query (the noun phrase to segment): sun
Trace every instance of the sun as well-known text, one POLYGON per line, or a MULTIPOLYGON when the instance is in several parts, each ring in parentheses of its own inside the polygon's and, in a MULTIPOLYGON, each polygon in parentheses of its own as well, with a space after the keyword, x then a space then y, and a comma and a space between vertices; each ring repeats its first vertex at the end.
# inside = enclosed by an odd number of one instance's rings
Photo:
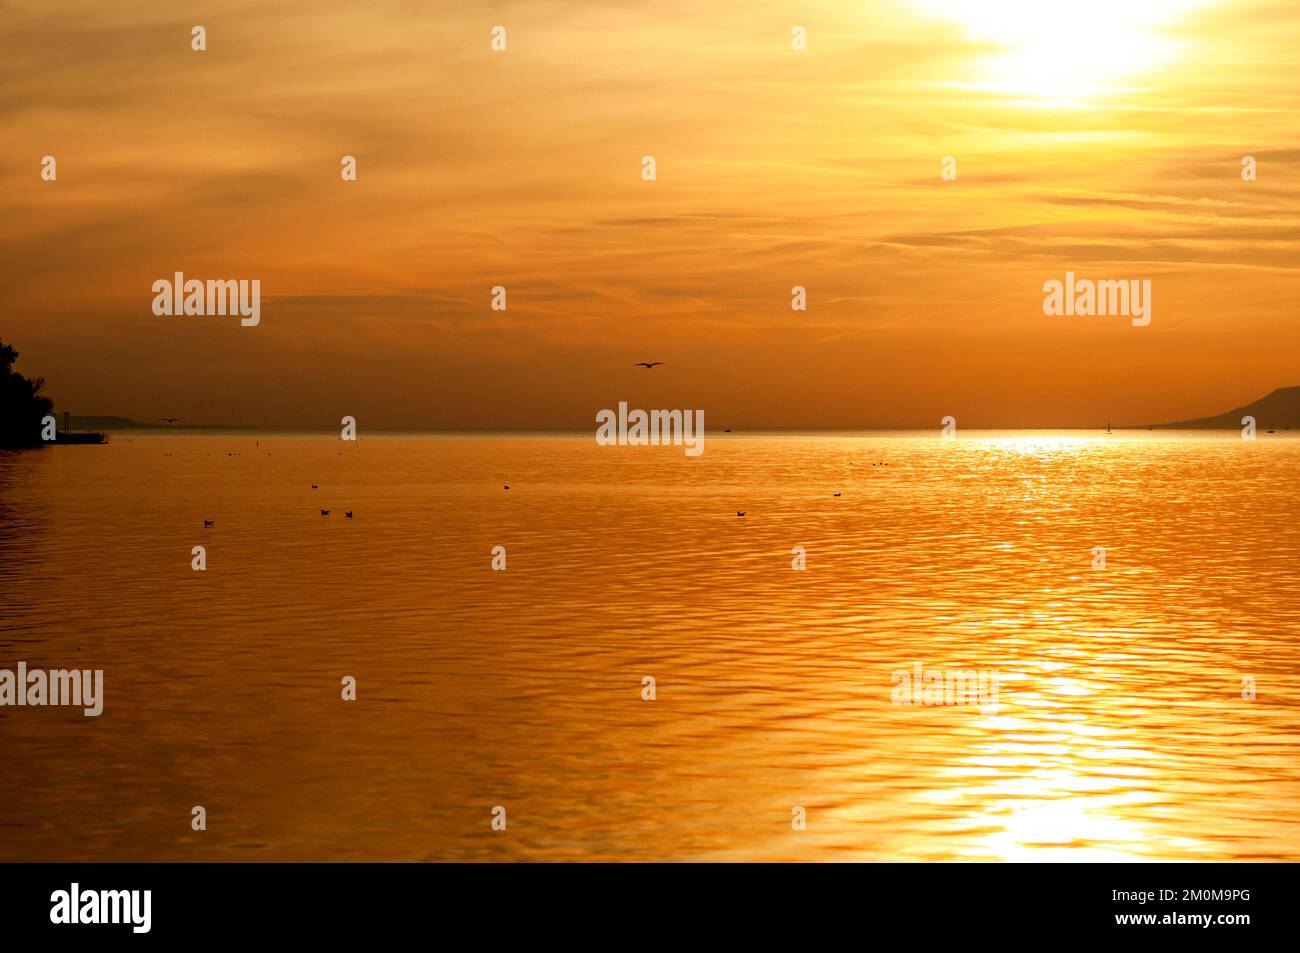
POLYGON ((1167 30, 1178 18, 1209 0, 912 0, 922 10, 960 23, 970 42, 988 46, 989 54, 979 56, 980 79, 963 85, 1047 100, 1078 102, 1118 89, 1127 80, 1167 65, 1177 59, 1180 44, 1167 30))

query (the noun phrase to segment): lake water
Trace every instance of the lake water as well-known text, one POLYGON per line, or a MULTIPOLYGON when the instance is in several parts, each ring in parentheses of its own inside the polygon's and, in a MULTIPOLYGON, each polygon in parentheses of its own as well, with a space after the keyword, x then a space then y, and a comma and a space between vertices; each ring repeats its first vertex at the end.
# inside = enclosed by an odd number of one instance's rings
POLYGON ((592 436, 381 436, 348 443, 322 436, 117 434, 110 445, 0 454, 0 668, 103 668, 106 701, 98 719, 69 708, 0 707, 0 859, 337 860, 342 859, 1297 860, 1300 844, 1300 440, 1283 433, 1248 442, 1228 435, 985 433, 749 436, 710 434, 699 459, 674 448, 597 447, 592 436), (896 671, 994 673, 997 705, 896 704, 896 671), (205 806, 207 831, 191 831, 192 806, 205 806), (206 546, 207 571, 191 569, 193 546, 206 546), (493 546, 506 547, 507 570, 492 571, 493 546), (357 700, 341 699, 341 678, 356 678, 357 700), (507 830, 490 826, 496 805, 506 808, 507 830))

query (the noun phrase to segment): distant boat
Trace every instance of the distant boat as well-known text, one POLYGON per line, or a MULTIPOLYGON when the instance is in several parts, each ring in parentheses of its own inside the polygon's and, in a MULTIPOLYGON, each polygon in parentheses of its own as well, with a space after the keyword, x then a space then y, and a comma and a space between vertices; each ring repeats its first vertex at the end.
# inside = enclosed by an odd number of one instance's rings
POLYGON ((1108 421, 1106 432, 1108 435, 1112 434, 1111 424, 1108 421))

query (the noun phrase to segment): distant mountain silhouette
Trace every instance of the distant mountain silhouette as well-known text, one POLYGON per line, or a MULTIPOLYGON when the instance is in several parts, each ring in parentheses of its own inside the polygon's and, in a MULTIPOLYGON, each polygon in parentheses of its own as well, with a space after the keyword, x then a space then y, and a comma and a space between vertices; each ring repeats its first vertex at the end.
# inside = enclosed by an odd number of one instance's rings
POLYGON ((160 430, 229 430, 233 431, 258 429, 253 427, 217 424, 194 424, 179 422, 169 425, 162 421, 147 421, 143 422, 120 416, 84 416, 72 415, 70 419, 72 429, 91 429, 103 431, 115 431, 137 429, 160 430))
POLYGON ((1150 425, 1157 429, 1241 429, 1243 416, 1253 416, 1259 430, 1290 428, 1300 430, 1300 386, 1290 386, 1277 389, 1263 398, 1216 416, 1178 422, 1150 425))
POLYGON ((74 429, 117 430, 140 428, 149 426, 127 418, 111 416, 86 416, 70 415, 70 424, 74 429))

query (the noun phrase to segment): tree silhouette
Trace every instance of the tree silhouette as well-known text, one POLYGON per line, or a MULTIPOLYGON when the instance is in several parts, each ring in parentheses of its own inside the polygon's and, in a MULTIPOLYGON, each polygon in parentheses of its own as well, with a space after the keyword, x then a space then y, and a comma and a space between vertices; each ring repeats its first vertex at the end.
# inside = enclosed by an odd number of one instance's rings
POLYGON ((30 379, 13 371, 12 367, 19 355, 14 348, 0 341, 0 448, 36 447, 41 444, 42 419, 52 412, 53 402, 41 394, 45 381, 39 377, 30 379))

